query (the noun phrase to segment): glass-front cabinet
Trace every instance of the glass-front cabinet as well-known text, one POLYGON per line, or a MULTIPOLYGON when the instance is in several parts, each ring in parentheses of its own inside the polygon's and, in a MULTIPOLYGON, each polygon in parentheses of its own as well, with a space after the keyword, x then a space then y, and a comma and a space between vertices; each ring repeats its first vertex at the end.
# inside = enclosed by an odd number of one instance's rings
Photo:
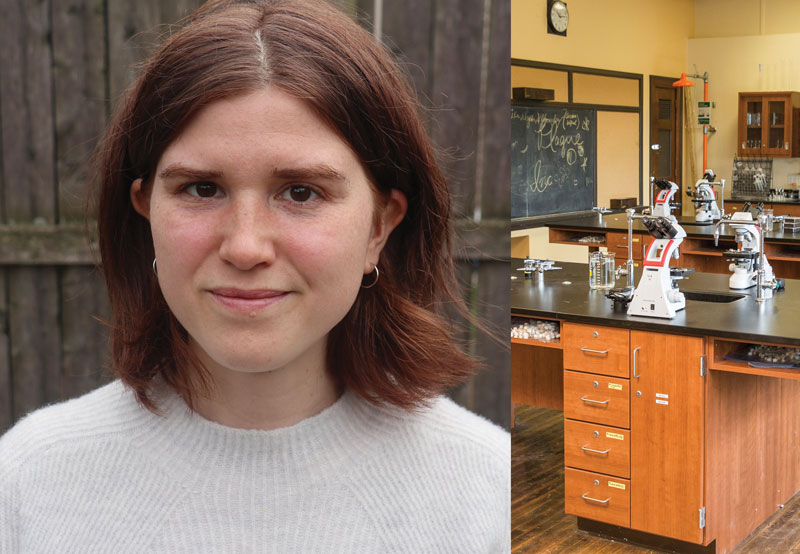
POLYGON ((739 93, 739 133, 738 156, 779 157, 800 157, 800 92, 762 92, 760 93, 739 93))

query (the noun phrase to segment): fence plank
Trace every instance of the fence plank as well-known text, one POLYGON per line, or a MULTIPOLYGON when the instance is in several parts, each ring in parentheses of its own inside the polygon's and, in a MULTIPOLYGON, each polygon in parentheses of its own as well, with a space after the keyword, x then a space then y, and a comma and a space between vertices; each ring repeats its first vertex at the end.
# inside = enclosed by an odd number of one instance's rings
MULTIPOLYGON (((472 300, 472 286, 473 264, 470 260, 457 260, 456 265, 456 277, 462 291, 464 300, 469 308, 472 300)), ((461 405, 473 411, 476 397, 474 376, 462 384, 448 391, 448 396, 461 405)), ((456 325, 457 333, 455 339, 468 346, 473 346, 469 343, 471 330, 469 323, 459 314, 450 309, 445 315, 456 325)), ((469 354, 475 355, 470 349, 469 354)))
POLYGON ((109 381, 112 377, 109 368, 108 328, 94 318, 98 317, 108 321, 110 316, 110 310, 102 276, 97 269, 90 267, 71 267, 62 269, 61 281, 62 289, 61 315, 62 341, 61 349, 62 357, 61 396, 67 398, 79 396, 109 381))
POLYGON ((8 307, 6 293, 7 289, 6 284, 6 270, 0 267, 0 435, 11 426, 14 420, 12 406, 12 398, 11 375, 8 350, 9 344, 7 317, 8 307))
POLYGON ((472 216, 475 181, 475 156, 478 134, 478 116, 480 108, 480 86, 481 36, 483 24, 483 0, 437 0, 433 41, 432 97, 434 105, 441 104, 442 109, 436 112, 436 124, 432 129, 433 139, 439 148, 452 149, 455 155, 452 160, 443 160, 445 170, 449 177, 454 209, 454 214, 472 216))
POLYGON ((510 63, 510 2, 506 0, 493 0, 491 7, 491 19, 484 122, 483 170, 478 183, 482 191, 481 206, 483 218, 502 218, 509 224, 507 236, 510 235, 510 120, 509 111, 510 63))
POLYGON ((154 30, 158 24, 162 23, 159 19, 159 0, 139 0, 132 2, 125 0, 107 0, 107 7, 108 87, 112 109, 117 105, 121 93, 134 81, 137 71, 136 65, 144 59, 157 43, 158 35, 154 30))
POLYGON ((57 160, 59 222, 82 222, 84 211, 88 163, 92 152, 103 130, 106 118, 105 83, 105 39, 104 0, 64 0, 53 3, 53 71, 55 102, 55 121, 57 160))
POLYGON ((9 336, 11 343, 11 353, 13 416, 17 420, 29 411, 60 399, 60 346, 58 276, 55 267, 15 267, 7 270, 9 285, 9 336))
POLYGON ((431 104, 431 90, 432 58, 430 33, 433 29, 434 0, 410 0, 402 2, 384 2, 383 25, 383 41, 403 63, 406 71, 423 104, 429 108, 431 104))
POLYGON ((9 221, 29 221, 37 217, 52 223, 55 218, 55 186, 52 96, 51 54, 49 16, 50 3, 36 0, 24 0, 17 2, 2 2, 0 10, 0 57, 3 61, 3 69, 0 73, 0 86, 2 133, 2 143, 4 150, 4 184, 5 210, 9 221))
MULTIPOLYGON (((479 334, 476 343, 476 355, 485 361, 487 369, 473 377, 477 391, 474 409, 509 429, 510 425, 510 357, 509 338, 510 334, 509 301, 509 262, 482 262, 479 267, 477 308, 479 319, 497 327, 499 342, 484 334, 479 334)), ((510 243, 510 232, 506 236, 506 241, 510 243)))

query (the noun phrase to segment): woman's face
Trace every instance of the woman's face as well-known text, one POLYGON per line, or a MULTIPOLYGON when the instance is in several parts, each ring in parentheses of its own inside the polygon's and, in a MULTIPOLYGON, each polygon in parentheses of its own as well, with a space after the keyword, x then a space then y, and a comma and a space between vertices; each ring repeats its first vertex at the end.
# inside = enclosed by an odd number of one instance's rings
POLYGON ((357 296, 363 275, 370 273, 391 230, 401 221, 406 209, 405 196, 395 190, 376 218, 376 201, 366 174, 353 150, 303 102, 273 87, 217 102, 202 109, 179 136, 166 149, 158 163, 151 187, 144 191, 141 181, 134 182, 130 195, 138 212, 149 219, 155 248, 159 285, 171 310, 190 335, 193 347, 205 364, 243 372, 263 372, 293 366, 305 369, 324 362, 327 334, 347 313, 357 296))

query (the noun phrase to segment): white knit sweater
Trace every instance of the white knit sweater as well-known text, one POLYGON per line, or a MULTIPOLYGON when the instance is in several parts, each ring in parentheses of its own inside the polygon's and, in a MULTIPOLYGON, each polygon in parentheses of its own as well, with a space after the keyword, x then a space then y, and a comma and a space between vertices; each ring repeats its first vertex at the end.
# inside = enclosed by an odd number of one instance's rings
POLYGON ((157 395, 164 417, 156 416, 139 406, 131 393, 117 381, 78 399, 41 409, 22 420, 0 440, 0 552, 5 553, 305 553, 498 553, 510 551, 510 442, 508 433, 442 397, 429 409, 410 414, 396 409, 376 408, 348 391, 328 409, 291 427, 268 431, 248 431, 218 425, 190 412, 179 396, 165 389, 157 395))

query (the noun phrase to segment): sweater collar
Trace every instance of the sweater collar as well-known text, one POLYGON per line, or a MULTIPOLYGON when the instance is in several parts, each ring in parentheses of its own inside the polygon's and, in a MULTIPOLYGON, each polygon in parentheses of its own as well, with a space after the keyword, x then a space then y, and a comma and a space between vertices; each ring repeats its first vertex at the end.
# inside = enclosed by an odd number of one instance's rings
POLYGON ((351 461, 372 455, 380 451, 380 443, 385 440, 387 430, 398 427, 409 414, 396 408, 374 406, 350 391, 345 391, 336 402, 319 413, 291 426, 270 430, 248 430, 228 427, 206 419, 190 410, 182 398, 168 385, 161 383, 155 388, 153 396, 161 412, 161 416, 146 412, 142 421, 142 408, 137 405, 139 412, 136 418, 141 421, 136 439, 140 441, 140 448, 153 454, 154 460, 167 470, 182 475, 215 473, 220 474, 240 474, 245 466, 257 471, 270 471, 278 468, 288 476, 309 478, 309 474, 323 475, 340 468, 345 471, 351 461))

